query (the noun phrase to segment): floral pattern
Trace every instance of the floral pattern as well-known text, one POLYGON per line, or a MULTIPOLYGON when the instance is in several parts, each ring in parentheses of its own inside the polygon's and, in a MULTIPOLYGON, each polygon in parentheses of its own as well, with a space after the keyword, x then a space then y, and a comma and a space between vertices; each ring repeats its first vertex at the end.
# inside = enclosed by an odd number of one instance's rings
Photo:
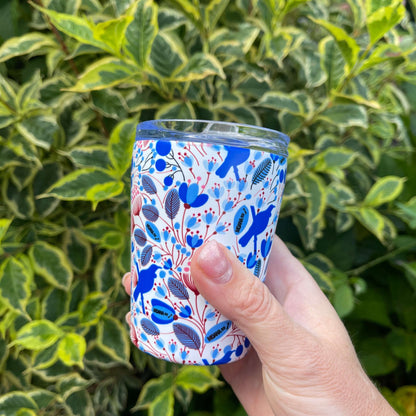
POLYGON ((237 360, 245 355, 250 344, 242 332, 229 320, 212 307, 199 293, 193 281, 190 271, 190 264, 193 252, 205 242, 214 239, 227 246, 246 267, 262 280, 265 276, 268 258, 276 225, 286 177, 286 157, 259 150, 207 143, 160 140, 136 140, 133 153, 131 185, 132 209, 132 292, 131 303, 132 321, 131 338, 138 348, 156 357, 179 363, 201 365, 221 364, 237 360))

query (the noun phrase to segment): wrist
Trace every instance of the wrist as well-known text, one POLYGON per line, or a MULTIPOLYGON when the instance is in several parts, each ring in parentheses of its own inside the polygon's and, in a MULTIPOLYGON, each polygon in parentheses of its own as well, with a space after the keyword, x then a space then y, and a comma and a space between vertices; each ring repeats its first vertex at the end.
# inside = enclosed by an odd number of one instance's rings
POLYGON ((377 388, 363 371, 363 382, 361 388, 360 387, 361 393, 358 397, 353 398, 355 405, 350 414, 352 416, 398 416, 397 412, 392 408, 388 402, 377 388))

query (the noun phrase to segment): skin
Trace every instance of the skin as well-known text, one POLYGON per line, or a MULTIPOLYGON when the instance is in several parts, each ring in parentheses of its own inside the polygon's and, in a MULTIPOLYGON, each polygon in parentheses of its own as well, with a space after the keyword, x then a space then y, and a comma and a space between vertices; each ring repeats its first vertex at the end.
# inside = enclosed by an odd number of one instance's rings
MULTIPOLYGON (((220 366, 222 373, 249 415, 310 416, 388 416, 397 415, 363 371, 347 331, 330 303, 312 277, 279 238, 275 237, 271 253, 265 284, 260 281, 222 245, 214 241, 206 243, 195 252, 192 260, 191 273, 198 290, 210 303, 240 327, 250 340, 253 347, 244 358, 236 362, 220 366)), ((126 292, 130 294, 130 273, 122 277, 126 292)), ((130 314, 126 318, 130 325, 130 314)))

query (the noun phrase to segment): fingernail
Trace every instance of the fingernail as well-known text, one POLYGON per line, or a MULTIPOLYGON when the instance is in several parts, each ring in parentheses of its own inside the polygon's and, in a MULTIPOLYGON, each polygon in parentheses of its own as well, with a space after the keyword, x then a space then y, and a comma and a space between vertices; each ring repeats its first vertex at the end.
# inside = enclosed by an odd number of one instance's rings
POLYGON ((232 275, 232 266, 228 258, 219 245, 214 239, 203 246, 200 251, 197 260, 199 267, 203 270, 206 275, 217 282, 222 284, 227 283, 230 279, 232 275))

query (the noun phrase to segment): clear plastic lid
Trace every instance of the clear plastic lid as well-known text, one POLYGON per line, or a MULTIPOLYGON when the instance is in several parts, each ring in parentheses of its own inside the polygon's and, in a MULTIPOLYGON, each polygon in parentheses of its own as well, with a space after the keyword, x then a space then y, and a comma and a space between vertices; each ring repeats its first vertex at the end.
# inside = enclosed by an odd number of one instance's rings
POLYGON ((288 136, 278 131, 266 128, 236 123, 215 121, 175 119, 162 119, 160 120, 151 120, 140 123, 137 128, 136 140, 147 140, 151 139, 202 142, 257 149, 287 157, 288 153, 287 149, 290 140, 288 136))

